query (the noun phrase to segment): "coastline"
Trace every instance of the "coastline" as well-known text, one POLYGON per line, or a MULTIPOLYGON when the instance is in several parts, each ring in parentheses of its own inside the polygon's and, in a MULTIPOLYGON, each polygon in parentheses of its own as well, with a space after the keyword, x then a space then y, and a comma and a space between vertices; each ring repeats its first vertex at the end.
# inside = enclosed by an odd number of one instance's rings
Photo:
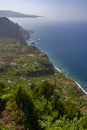
POLYGON ((62 73, 63 73, 59 68, 54 65, 53 65, 56 70, 62 73))
MULTIPOLYGON (((84 93, 85 94, 87 95, 87 93, 76 80, 71 77, 72 79, 77 85, 84 93)), ((59 68, 54 65, 54 68, 58 71, 62 73, 63 73, 59 68)))
POLYGON ((82 91, 87 95, 87 93, 81 86, 78 82, 74 80, 75 82, 82 91))
MULTIPOLYGON (((61 73, 64 73, 66 76, 67 74, 63 72, 63 71, 56 66, 54 65, 52 60, 45 51, 39 48, 37 48, 46 54, 53 65, 55 69, 61 73)), ((73 78, 68 75, 68 78, 69 77, 76 83, 78 87, 82 90, 85 95, 87 95, 87 93, 83 88, 78 82, 79 81, 77 81, 73 78)))
MULTIPOLYGON (((61 73, 64 73, 66 76, 67 74, 62 71, 56 66, 53 64, 53 62, 46 52, 40 48, 39 49, 36 45, 35 47, 36 47, 48 56, 49 59, 53 65, 55 69, 61 73)), ((77 81, 73 78, 68 75, 68 77, 70 77, 77 85, 83 92, 86 96, 87 94, 87 93, 83 88, 78 82, 79 81, 77 81)), ((26 43, 29 45, 29 42, 26 43)))

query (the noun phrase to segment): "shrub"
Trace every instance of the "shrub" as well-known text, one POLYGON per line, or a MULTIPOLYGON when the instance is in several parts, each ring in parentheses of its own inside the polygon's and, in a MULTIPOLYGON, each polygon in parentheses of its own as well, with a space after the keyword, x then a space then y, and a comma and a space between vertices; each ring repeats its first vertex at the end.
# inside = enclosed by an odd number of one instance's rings
POLYGON ((6 100, 1 98, 0 99, 0 114, 5 108, 6 104, 6 100))
POLYGON ((78 108, 78 106, 74 103, 68 100, 64 102, 64 116, 65 114, 67 118, 72 119, 75 117, 80 118, 81 115, 80 108, 78 108))

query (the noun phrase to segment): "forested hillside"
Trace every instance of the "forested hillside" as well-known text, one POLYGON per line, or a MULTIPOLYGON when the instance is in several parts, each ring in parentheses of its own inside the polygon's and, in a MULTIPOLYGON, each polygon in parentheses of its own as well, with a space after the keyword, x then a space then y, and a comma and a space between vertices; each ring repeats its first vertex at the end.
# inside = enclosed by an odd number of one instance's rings
MULTIPOLYGON (((56 70, 52 64, 49 60, 46 54, 45 54, 34 46, 28 46, 25 42, 25 40, 22 40, 14 37, 10 37, 10 35, 6 36, 2 35, 0 35, 0 130, 87 130, 87 96, 79 87, 75 82, 66 75, 56 70)), ((12 34, 13 36, 14 32, 14 30, 13 29, 12 34)))
POLYGON ((0 130, 43 130, 41 129, 48 130, 66 130, 64 129, 73 130, 86 130, 87 128, 87 97, 82 91, 75 83, 75 82, 65 75, 57 71, 53 66, 46 55, 35 47, 33 46, 29 46, 26 44, 24 44, 18 40, 13 39, 9 38, 0 38, 0 130))

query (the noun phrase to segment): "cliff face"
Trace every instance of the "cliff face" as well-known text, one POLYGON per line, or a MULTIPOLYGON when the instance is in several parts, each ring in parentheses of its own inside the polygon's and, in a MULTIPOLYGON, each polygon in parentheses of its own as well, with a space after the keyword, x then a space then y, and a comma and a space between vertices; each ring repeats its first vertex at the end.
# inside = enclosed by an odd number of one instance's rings
MULTIPOLYGON (((13 38, 21 40, 21 41, 25 42, 25 38, 21 30, 20 31, 20 27, 16 22, 16 24, 11 21, 8 19, 4 17, 1 17, 0 20, 0 37, 3 37, 4 36, 13 38)), ((25 30, 25 32, 26 32, 26 31, 25 30)), ((28 35, 28 34, 27 33, 27 35, 28 35)))
POLYGON ((26 30, 20 26, 20 30, 25 40, 29 40, 30 38, 30 34, 33 32, 31 32, 27 30, 26 30))

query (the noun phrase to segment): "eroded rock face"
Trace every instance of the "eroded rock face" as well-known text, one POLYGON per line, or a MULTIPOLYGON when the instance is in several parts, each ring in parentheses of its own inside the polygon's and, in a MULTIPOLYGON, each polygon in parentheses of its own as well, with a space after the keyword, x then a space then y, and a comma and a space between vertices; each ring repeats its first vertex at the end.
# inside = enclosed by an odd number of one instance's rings
POLYGON ((16 23, 14 23, 5 17, 1 17, 0 20, 0 37, 3 37, 4 36, 13 38, 18 39, 24 42, 25 42, 25 39, 20 29, 20 26, 16 23))

